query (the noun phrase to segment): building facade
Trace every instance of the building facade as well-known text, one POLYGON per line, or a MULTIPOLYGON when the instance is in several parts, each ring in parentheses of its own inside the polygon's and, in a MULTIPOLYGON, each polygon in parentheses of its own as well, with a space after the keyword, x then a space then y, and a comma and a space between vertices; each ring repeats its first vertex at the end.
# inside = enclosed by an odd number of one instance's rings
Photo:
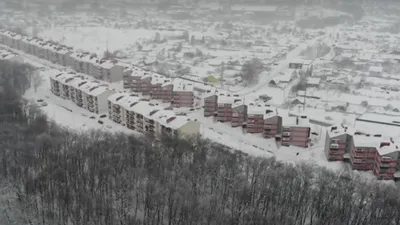
POLYGON ((284 146, 288 146, 292 145, 300 147, 308 147, 310 141, 309 139, 311 131, 311 130, 308 118, 305 116, 295 116, 291 117, 289 116, 283 121, 282 134, 282 139, 281 144, 284 146))
POLYGON ((342 124, 332 126, 327 129, 326 133, 324 151, 328 161, 344 161, 345 155, 345 154, 349 154, 352 151, 353 147, 353 138, 354 132, 350 129, 342 124))

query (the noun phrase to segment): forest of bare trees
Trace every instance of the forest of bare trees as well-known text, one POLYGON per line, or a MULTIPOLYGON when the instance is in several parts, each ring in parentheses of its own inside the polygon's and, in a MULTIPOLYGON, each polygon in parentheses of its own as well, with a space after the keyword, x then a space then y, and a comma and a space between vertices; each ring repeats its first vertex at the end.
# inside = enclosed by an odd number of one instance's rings
POLYGON ((28 106, 21 96, 30 83, 28 78, 30 71, 19 65, 0 62, 0 181, 10 183, 21 207, 31 214, 30 224, 117 225, 133 224, 142 225, 301 225, 383 225, 400 224, 400 204, 399 193, 396 186, 377 182, 370 182, 349 173, 335 173, 326 169, 304 164, 293 165, 279 162, 272 158, 254 158, 234 151, 230 151, 222 146, 204 140, 195 145, 183 140, 167 140, 159 141, 117 133, 108 133, 99 131, 77 132, 61 127, 50 121, 38 110, 28 106))

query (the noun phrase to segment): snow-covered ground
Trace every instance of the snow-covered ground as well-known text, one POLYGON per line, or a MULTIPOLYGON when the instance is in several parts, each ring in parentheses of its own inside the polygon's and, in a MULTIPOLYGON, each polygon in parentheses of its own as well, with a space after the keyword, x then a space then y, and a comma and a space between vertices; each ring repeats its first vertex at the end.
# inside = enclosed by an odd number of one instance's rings
MULTIPOLYGON (((317 165, 324 166, 336 170, 346 169, 342 163, 328 163, 323 152, 324 134, 325 136, 324 128, 316 126, 312 129, 320 131, 320 136, 316 141, 315 145, 307 149, 292 146, 288 147, 278 147, 273 139, 265 139, 256 135, 244 134, 239 128, 235 129, 226 124, 220 123, 214 123, 212 119, 203 117, 201 111, 194 111, 192 116, 198 119, 202 123, 201 132, 203 137, 241 151, 250 155, 261 157, 270 157, 274 156, 279 160, 292 163, 301 162, 314 163, 317 165)), ((24 97, 34 103, 41 99, 48 104, 40 108, 53 120, 62 125, 76 130, 101 129, 109 131, 122 132, 137 135, 141 134, 114 123, 107 118, 100 118, 100 116, 89 112, 77 106, 73 103, 53 95, 50 91, 49 74, 54 73, 54 69, 50 68, 38 59, 24 55, 26 62, 39 66, 48 68, 40 72, 43 81, 36 91, 32 88, 27 91, 24 97), (98 123, 100 119, 104 124, 98 123), (89 117, 96 117, 92 119, 89 117)))
MULTIPOLYGON (((253 86, 245 86, 240 83, 236 85, 214 85, 218 89, 225 89, 244 98, 246 102, 258 101, 260 95, 267 95, 273 98, 268 104, 279 106, 283 103, 297 97, 291 91, 293 85, 297 84, 298 79, 283 88, 269 86, 270 81, 288 70, 289 62, 297 61, 305 50, 323 44, 330 48, 328 53, 321 57, 309 57, 318 65, 332 64, 336 55, 333 46, 352 35, 346 29, 355 25, 342 25, 323 30, 310 30, 293 27, 294 21, 259 26, 251 23, 232 22, 228 24, 231 28, 224 27, 226 24, 208 20, 197 19, 190 21, 172 21, 155 16, 150 19, 143 14, 134 16, 129 21, 115 17, 102 18, 82 15, 83 20, 69 21, 61 16, 54 21, 47 21, 37 35, 69 46, 102 55, 105 50, 125 52, 126 61, 132 62, 138 59, 152 58, 162 63, 189 67, 191 71, 186 77, 195 80, 200 80, 210 75, 217 76, 224 75, 223 79, 229 79, 228 71, 222 75, 218 62, 238 61, 237 65, 231 65, 229 72, 234 75, 241 70, 240 65, 253 58, 259 58, 268 69, 260 74, 258 83, 253 86), (192 34, 196 36, 197 44, 181 38, 185 30, 189 31, 189 40, 192 34), (198 51, 202 52, 202 56, 186 57, 185 53, 198 51), (206 44, 197 37, 203 35, 214 41, 206 44), (170 50, 179 42, 183 42, 181 51, 170 50), (160 39, 174 37, 164 42, 156 41, 158 33, 160 39), (253 44, 243 47, 247 38, 253 44), (138 43, 143 49, 138 51, 138 43), (225 39, 228 43, 222 44, 225 39)), ((311 162, 334 169, 345 169, 341 163, 328 163, 323 152, 324 128, 313 126, 313 131, 319 131, 319 137, 314 137, 314 145, 307 149, 292 147, 278 147, 275 141, 244 133, 239 129, 234 129, 225 124, 215 123, 210 119, 202 117, 201 111, 192 112, 202 124, 202 133, 204 137, 255 156, 269 157, 274 156, 278 159, 289 162, 311 162)), ((312 118, 318 121, 353 124, 355 115, 324 111, 331 102, 349 103, 348 110, 360 114, 367 110, 359 105, 366 100, 370 106, 385 106, 395 102, 386 95, 367 87, 355 91, 351 89, 346 93, 340 93, 336 90, 327 91, 331 86, 323 84, 319 88, 309 90, 308 94, 319 96, 319 100, 308 98, 305 112, 312 118)), ((49 116, 61 124, 76 129, 84 129, 95 128, 136 133, 109 121, 106 117, 101 119, 105 124, 99 124, 99 116, 89 113, 69 102, 52 95, 49 90, 48 78, 45 71, 43 74, 45 81, 37 91, 29 90, 26 96, 34 101, 42 99, 48 103, 43 109, 49 116), (95 119, 89 118, 95 115, 95 119)), ((317 9, 303 13, 308 10, 296 9, 296 19, 317 16, 333 16, 344 15, 340 12, 317 9)), ((27 62, 39 66, 60 68, 30 56, 25 56, 27 62)), ((350 73, 344 73, 345 82, 356 82, 350 73)), ((363 43, 373 47, 374 43, 360 41, 360 47, 363 43)), ((392 84, 381 79, 381 84, 392 84)), ((156 15, 154 10, 152 15, 156 15)))

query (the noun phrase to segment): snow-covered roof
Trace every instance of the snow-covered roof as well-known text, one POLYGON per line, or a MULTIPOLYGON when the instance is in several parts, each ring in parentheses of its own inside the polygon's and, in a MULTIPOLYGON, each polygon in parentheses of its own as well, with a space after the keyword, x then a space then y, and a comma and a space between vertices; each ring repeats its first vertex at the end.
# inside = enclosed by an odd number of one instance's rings
POLYGON ((232 104, 232 108, 238 107, 241 106, 246 105, 243 99, 238 99, 234 100, 234 103, 232 104))
POLYGON ((160 84, 164 86, 166 84, 172 84, 171 82, 172 80, 168 78, 166 78, 162 76, 153 76, 151 80, 151 84, 153 85, 157 85, 160 84))
POLYGON ((17 54, 7 50, 0 49, 0 59, 7 60, 15 57, 19 55, 17 54))
POLYGON ((380 66, 371 66, 369 69, 370 72, 374 72, 381 73, 383 70, 384 69, 380 66))
POLYGON ((283 125, 283 126, 292 127, 310 127, 310 123, 308 118, 302 118, 302 116, 284 116, 286 117, 282 117, 283 125))
POLYGON ((319 85, 321 81, 321 78, 317 77, 308 77, 307 80, 307 84, 315 85, 319 85))
POLYGON ((177 116, 169 117, 170 118, 165 117, 158 120, 156 121, 160 124, 175 130, 179 129, 185 125, 189 122, 190 122, 194 121, 186 116, 180 115, 175 115, 177 116))
POLYGON ((353 135, 354 135, 355 131, 354 129, 345 125, 341 124, 337 124, 332 126, 331 126, 327 128, 327 133, 329 137, 333 138, 344 134, 353 135))
POLYGON ((113 94, 108 97, 108 101, 112 102, 114 104, 118 104, 118 101, 123 98, 129 95, 126 93, 115 93, 113 94))
MULTIPOLYGON (((125 95, 121 95, 113 101, 113 104, 117 104, 121 106, 126 109, 128 109, 135 103, 140 101, 140 97, 136 96, 132 96, 132 94, 124 93, 123 94, 125 95)), ((113 100, 115 99, 110 99, 113 100)))
POLYGON ((265 106, 257 105, 249 105, 247 111, 248 111, 248 115, 264 115, 266 110, 266 107, 265 106))
POLYGON ((133 68, 132 66, 132 71, 131 76, 136 77, 142 77, 146 75, 150 74, 150 72, 144 70, 138 67, 134 66, 133 68))
POLYGON ((148 101, 139 101, 138 103, 129 108, 127 108, 128 110, 133 111, 146 117, 150 116, 149 113, 155 110, 161 110, 164 108, 162 107, 156 103, 152 103, 148 101))
POLYGON ((384 143, 384 140, 380 137, 369 136, 362 134, 357 134, 353 136, 354 144, 355 147, 369 147, 377 149, 379 149, 380 146, 383 141, 384 143))
POLYGON ((236 101, 234 100, 242 100, 238 97, 237 97, 227 94, 219 94, 218 97, 218 104, 232 104, 236 101))
POLYGON ((93 96, 97 96, 105 92, 110 90, 108 85, 104 83, 101 83, 97 81, 91 81, 79 87, 80 90, 88 94, 89 95, 93 96))
POLYGON ((294 75, 292 70, 289 69, 284 72, 286 73, 283 73, 273 78, 274 81, 279 82, 290 82, 293 78, 294 75))
POLYGON ((382 124, 396 126, 398 126, 400 130, 400 118, 397 116, 380 114, 372 113, 364 113, 356 119, 356 121, 360 121, 367 122, 382 124))
POLYGON ((174 84, 173 91, 178 92, 192 92, 194 88, 193 84, 191 83, 179 82, 175 82, 174 80, 173 86, 174 84))
POLYGON ((232 12, 233 11, 238 11, 255 12, 272 12, 276 11, 277 7, 275 6, 270 5, 258 6, 253 6, 246 4, 236 4, 231 7, 232 12))
MULTIPOLYGON (((380 156, 384 156, 388 154, 394 153, 395 152, 399 153, 400 151, 399 146, 397 146, 397 145, 393 143, 392 145, 392 142, 389 146, 387 145, 384 146, 378 149, 378 152, 380 156)), ((395 160, 397 160, 396 158, 395 160)))

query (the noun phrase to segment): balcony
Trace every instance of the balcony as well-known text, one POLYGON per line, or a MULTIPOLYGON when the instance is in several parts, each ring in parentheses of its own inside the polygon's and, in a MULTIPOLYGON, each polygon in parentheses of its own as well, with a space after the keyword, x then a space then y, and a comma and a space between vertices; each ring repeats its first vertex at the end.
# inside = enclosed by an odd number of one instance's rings
POLYGON ((339 149, 339 145, 334 143, 335 144, 331 144, 330 146, 330 150, 338 150, 339 149))

